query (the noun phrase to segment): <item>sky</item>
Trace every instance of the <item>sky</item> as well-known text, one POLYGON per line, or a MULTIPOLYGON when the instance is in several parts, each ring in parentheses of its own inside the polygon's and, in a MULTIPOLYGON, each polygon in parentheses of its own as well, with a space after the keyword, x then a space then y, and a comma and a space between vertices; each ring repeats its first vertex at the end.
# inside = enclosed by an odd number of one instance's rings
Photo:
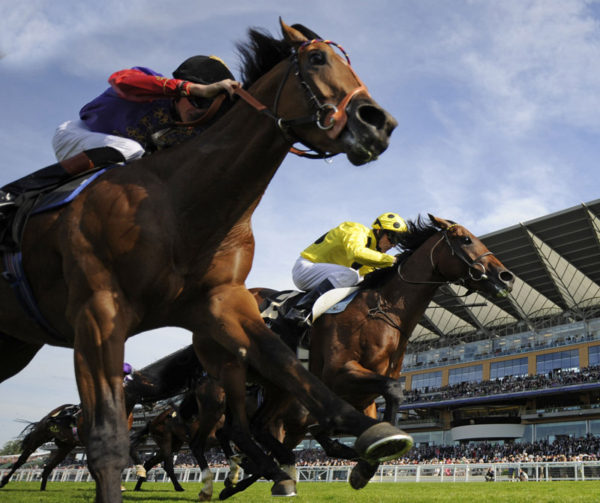
MULTIPOLYGON (((290 2, 266 0, 215 2, 192 0, 184 5, 168 0, 104 0, 100 2, 24 0, 0 3, 0 186, 56 161, 50 144, 55 128, 65 121, 76 119, 80 108, 106 89, 109 74, 124 68, 144 65, 168 76, 188 56, 213 53, 226 61, 236 77, 240 77, 235 42, 245 40, 248 27, 259 27, 279 36, 279 16, 288 24, 300 23, 345 47, 357 72, 376 101, 393 115, 400 124, 392 136, 390 147, 374 162, 357 168, 340 155, 330 163, 287 156, 252 218, 257 250, 247 287, 293 288, 290 272, 299 252, 332 227, 348 220, 370 225, 380 213, 395 212, 410 220, 428 213, 460 223, 479 236, 599 198, 600 172, 597 165, 600 130, 600 3, 581 0, 341 0, 290 2)), ((72 350, 44 347, 25 370, 0 386, 0 447, 24 429, 23 421, 37 421, 61 403, 79 403, 74 377, 72 350)), ((126 343, 126 360, 138 369, 192 342, 189 332, 167 328, 136 336, 126 343)))

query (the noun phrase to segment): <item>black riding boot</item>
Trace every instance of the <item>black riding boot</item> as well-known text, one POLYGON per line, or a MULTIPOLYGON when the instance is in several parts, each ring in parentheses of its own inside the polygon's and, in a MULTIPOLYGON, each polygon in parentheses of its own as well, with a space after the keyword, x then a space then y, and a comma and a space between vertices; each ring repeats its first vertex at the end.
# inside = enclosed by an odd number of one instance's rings
POLYGON ((328 278, 326 279, 315 288, 304 295, 296 306, 289 311, 284 317, 285 320, 294 324, 301 326, 305 325, 309 326, 312 324, 311 315, 313 306, 319 297, 328 291, 334 289, 335 287, 328 278))
POLYGON ((42 189, 57 185, 66 181, 75 176, 98 167, 120 163, 125 161, 123 154, 112 147, 99 147, 101 148, 90 149, 60 162, 41 169, 9 184, 0 189, 0 209, 5 206, 13 204, 16 197, 28 191, 42 189))

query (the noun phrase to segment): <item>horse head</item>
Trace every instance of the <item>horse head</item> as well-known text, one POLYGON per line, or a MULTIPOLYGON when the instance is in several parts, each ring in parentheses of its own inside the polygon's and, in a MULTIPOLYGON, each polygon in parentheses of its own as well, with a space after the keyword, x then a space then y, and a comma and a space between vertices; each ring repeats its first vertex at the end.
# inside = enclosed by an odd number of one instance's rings
POLYGON ((430 260, 433 268, 441 278, 448 282, 462 285, 471 290, 485 291, 497 297, 504 297, 511 291, 514 283, 515 277, 478 238, 461 225, 430 215, 431 222, 439 229, 441 234, 430 250, 430 260))
POLYGON ((300 142, 323 158, 344 152, 352 164, 361 165, 374 160, 387 149, 392 131, 397 125, 396 120, 373 100, 366 87, 353 70, 348 57, 343 49, 332 41, 309 37, 316 34, 301 26, 291 27, 280 20, 284 43, 290 54, 264 79, 272 84, 269 91, 262 92, 263 87, 250 89, 254 97, 269 104, 270 109, 266 114, 277 120, 277 125, 290 144, 300 142), (334 47, 342 52, 343 57, 336 53, 334 47), (277 93, 273 93, 272 88, 277 88, 277 93))

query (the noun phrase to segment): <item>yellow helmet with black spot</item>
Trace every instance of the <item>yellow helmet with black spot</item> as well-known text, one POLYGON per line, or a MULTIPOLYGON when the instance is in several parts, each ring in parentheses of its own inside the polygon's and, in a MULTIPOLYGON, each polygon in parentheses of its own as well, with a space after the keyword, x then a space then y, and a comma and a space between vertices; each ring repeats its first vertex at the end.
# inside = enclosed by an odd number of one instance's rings
POLYGON ((377 218, 372 225, 373 229, 379 229, 384 230, 394 245, 398 244, 397 234, 407 231, 407 226, 403 218, 395 213, 384 213, 377 218))

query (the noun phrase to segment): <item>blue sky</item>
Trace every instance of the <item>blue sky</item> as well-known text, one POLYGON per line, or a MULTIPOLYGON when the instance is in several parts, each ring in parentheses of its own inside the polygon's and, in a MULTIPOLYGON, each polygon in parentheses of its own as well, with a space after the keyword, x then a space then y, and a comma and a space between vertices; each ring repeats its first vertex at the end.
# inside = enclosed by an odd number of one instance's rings
MULTIPOLYGON (((277 35, 279 15, 289 24, 301 23, 346 48, 355 68, 376 100, 399 121, 389 149, 377 162, 357 168, 340 156, 330 163, 287 157, 252 219, 257 243, 254 268, 246 285, 292 289, 291 268, 300 251, 330 228, 348 219, 370 225, 377 215, 390 210, 410 219, 426 212, 457 221, 481 235, 597 198, 600 176, 597 164, 600 120, 600 4, 581 0, 529 1, 403 0, 278 2, 266 0, 216 2, 192 1, 184 5, 172 1, 110 0, 92 4, 75 0, 1 2, 0 7, 0 107, 0 181, 1 185, 55 161, 50 143, 56 125, 76 117, 80 108, 104 90, 111 72, 134 66, 147 66, 168 76, 185 58, 195 54, 217 54, 239 75, 234 43, 244 39, 248 27, 261 27, 277 35)), ((59 404, 79 402, 72 369, 72 351, 45 347, 25 371, 0 386, 0 446, 18 434, 24 426, 14 419, 36 421, 59 404)), ((189 334, 178 329, 165 329, 134 337, 126 345, 126 360, 138 368, 191 342, 189 334)))

